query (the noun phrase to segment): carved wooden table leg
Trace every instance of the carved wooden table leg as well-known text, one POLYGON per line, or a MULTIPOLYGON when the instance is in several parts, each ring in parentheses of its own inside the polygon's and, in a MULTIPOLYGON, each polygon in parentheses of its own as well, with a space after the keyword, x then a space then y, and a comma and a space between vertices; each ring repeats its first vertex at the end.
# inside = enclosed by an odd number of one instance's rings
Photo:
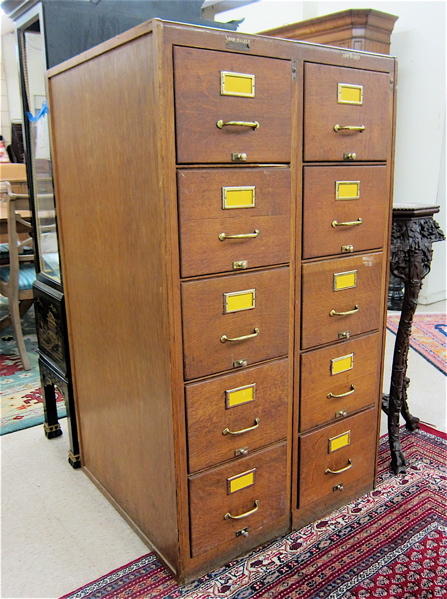
POLYGON ((417 430, 419 419, 410 414, 407 401, 407 391, 410 380, 406 375, 413 317, 416 310, 423 279, 429 273, 432 257, 432 243, 446 238, 432 216, 440 210, 438 206, 404 205, 399 204, 394 206, 391 247, 391 273, 405 283, 405 290, 401 316, 396 337, 391 378, 390 394, 383 397, 383 409, 388 415, 388 430, 391 455, 391 466, 395 474, 406 473, 406 462, 401 448, 399 432, 400 414, 404 417, 408 430, 417 430))

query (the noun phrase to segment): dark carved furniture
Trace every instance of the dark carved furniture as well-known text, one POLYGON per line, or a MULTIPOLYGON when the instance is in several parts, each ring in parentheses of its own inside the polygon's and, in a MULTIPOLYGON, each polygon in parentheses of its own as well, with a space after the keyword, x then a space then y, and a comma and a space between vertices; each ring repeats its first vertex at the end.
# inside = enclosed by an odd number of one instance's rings
POLYGON ((395 204, 393 211, 390 269, 392 275, 404 283, 405 289, 401 315, 395 342, 390 389, 390 394, 383 397, 383 408, 388 416, 388 430, 391 455, 391 466, 395 474, 406 473, 406 463, 401 448, 399 434, 399 423, 401 413, 405 421, 407 429, 413 431, 418 428, 419 419, 410 414, 407 399, 407 391, 410 381, 406 374, 413 318, 418 302, 418 298, 424 277, 429 273, 433 253, 432 243, 446 239, 444 234, 432 216, 440 210, 438 206, 395 204))
POLYGON ((359 50, 389 54, 390 39, 394 24, 399 17, 371 9, 351 9, 323 16, 261 32, 265 35, 289 39, 302 40, 359 50))

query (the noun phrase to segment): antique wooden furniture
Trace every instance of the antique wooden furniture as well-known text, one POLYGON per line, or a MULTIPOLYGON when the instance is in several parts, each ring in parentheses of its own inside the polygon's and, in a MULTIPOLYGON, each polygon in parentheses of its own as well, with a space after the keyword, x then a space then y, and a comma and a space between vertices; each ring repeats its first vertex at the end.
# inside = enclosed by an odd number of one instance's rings
POLYGON ((13 194, 10 182, 2 181, 0 184, 1 202, 6 216, 7 226, 8 265, 0 266, 0 293, 8 299, 8 314, 0 320, 0 331, 11 323, 19 354, 24 370, 30 370, 31 368, 24 341, 21 323, 21 318, 31 306, 33 302, 33 295, 32 288, 36 275, 34 265, 34 253, 24 252, 25 247, 32 249, 33 241, 30 235, 32 228, 30 220, 25 220, 15 207, 16 202, 22 200, 28 200, 28 196, 24 194, 13 194), (26 232, 28 236, 19 240, 19 233, 26 232))
POLYGON ((341 47, 378 53, 389 54, 391 36, 397 16, 371 9, 350 9, 340 12, 322 16, 273 29, 264 31, 263 35, 296 40, 301 40, 341 47))
POLYGON ((413 318, 416 309, 423 280, 429 272, 433 253, 432 243, 446 239, 433 215, 439 212, 439 207, 419 204, 395 204, 393 210, 391 242, 391 273, 404 283, 405 292, 395 344, 389 396, 383 396, 383 409, 388 415, 388 429, 391 454, 391 466, 395 474, 406 473, 406 461, 401 449, 399 434, 400 414, 405 419, 407 429, 414 431, 419 428, 419 419, 411 415, 407 401, 407 391, 410 381, 407 375, 407 362, 413 318))
POLYGON ((267 37, 229 35, 220 31, 152 20, 49 71, 49 99, 55 161, 55 180, 70 342, 83 468, 180 581, 189 580, 268 540, 322 516, 374 487, 380 400, 392 179, 395 59, 267 37), (131 141, 131 153, 116 144, 117 123, 131 141), (78 163, 79 147, 89 147, 89 160, 78 163))

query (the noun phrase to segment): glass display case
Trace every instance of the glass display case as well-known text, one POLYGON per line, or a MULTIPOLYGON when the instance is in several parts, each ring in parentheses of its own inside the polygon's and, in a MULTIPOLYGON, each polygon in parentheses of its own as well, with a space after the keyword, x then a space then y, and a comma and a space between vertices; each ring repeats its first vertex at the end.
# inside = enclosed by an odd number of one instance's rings
POLYGON ((29 141, 28 150, 34 202, 37 254, 39 258, 38 272, 61 286, 61 280, 54 194, 48 120, 48 107, 45 88, 45 59, 43 37, 40 28, 40 20, 36 19, 29 27, 23 29, 20 36, 22 65, 26 66, 24 86, 25 97, 24 101, 28 126, 29 141))

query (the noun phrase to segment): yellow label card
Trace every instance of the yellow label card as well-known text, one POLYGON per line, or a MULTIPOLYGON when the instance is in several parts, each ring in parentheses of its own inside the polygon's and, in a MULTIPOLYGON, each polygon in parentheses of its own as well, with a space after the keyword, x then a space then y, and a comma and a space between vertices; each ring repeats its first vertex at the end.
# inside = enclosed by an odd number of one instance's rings
POLYGON ((360 181, 336 181, 336 200, 351 200, 360 198, 360 181))
POLYGON ((255 75, 221 71, 221 95, 225 95, 243 97, 255 97, 255 75))
POLYGON ((334 291, 337 291, 346 289, 355 288, 357 284, 357 270, 353 270, 355 271, 351 271, 339 273, 334 273, 333 288, 334 291))
POLYGON ((254 289, 237 292, 224 293, 224 313, 229 313, 246 310, 253 309, 255 308, 255 302, 256 290, 254 289))
POLYGON ((228 494, 230 494, 251 486, 255 484, 255 477, 256 469, 248 471, 227 479, 227 486, 228 494))
POLYGON ((227 409, 233 407, 254 401, 255 397, 256 385, 255 383, 253 384, 225 391, 225 401, 227 409))
POLYGON ((354 353, 339 357, 331 360, 331 375, 335 375, 349 370, 353 368, 353 363, 354 353))
POLYGON ((241 187, 222 187, 222 205, 223 209, 246 208, 251 208, 255 207, 255 186, 245 186, 241 187))
POLYGON ((359 85, 355 85, 339 83, 338 86, 338 103, 343 104, 349 104, 362 105, 363 101, 363 86, 359 85))
POLYGON ((350 431, 347 431, 339 435, 330 439, 329 440, 329 446, 328 450, 330 454, 331 453, 344 447, 350 445, 350 431))

